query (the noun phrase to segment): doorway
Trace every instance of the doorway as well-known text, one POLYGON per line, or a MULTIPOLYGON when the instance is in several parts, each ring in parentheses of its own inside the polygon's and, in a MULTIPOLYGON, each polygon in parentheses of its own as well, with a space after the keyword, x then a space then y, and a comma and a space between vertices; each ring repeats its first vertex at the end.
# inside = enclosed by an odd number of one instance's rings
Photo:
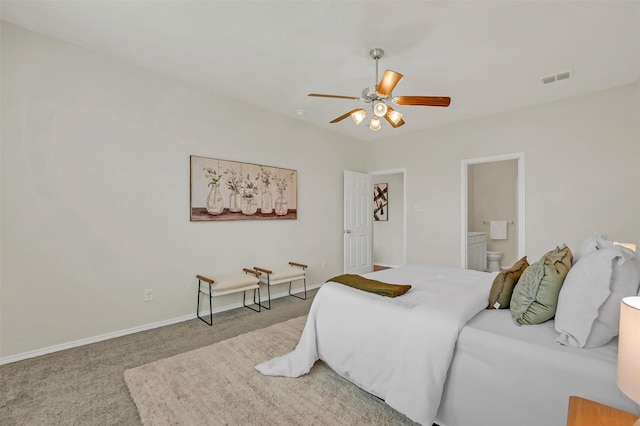
POLYGON ((373 264, 379 268, 396 267, 406 265, 407 260, 406 245, 406 210, 405 206, 406 194, 406 187, 405 168, 379 171, 370 173, 374 184, 385 184, 387 204, 385 214, 373 221, 373 264))
MULTIPOLYGON (((525 231, 524 153, 516 153, 490 157, 476 158, 462 161, 461 168, 461 267, 467 270, 470 259, 468 251, 469 243, 468 237, 470 231, 476 231, 480 234, 485 233, 485 237, 488 242, 487 250, 499 251, 503 250, 508 251, 508 256, 502 261, 509 265, 525 255, 525 231), (513 182, 507 182, 507 186, 515 186, 515 197, 510 198, 512 205, 504 209, 504 214, 494 212, 486 217, 474 217, 474 211, 482 211, 482 208, 476 208, 477 193, 474 197, 474 187, 475 181, 471 179, 476 171, 483 176, 499 175, 501 170, 510 170, 509 163, 516 161, 515 173, 505 175, 513 182), (493 241, 489 239, 489 227, 492 220, 507 221, 507 239, 493 241), (473 168, 477 166, 477 170, 473 168), (517 259, 513 259, 514 255, 517 259)), ((481 182, 477 185, 487 185, 487 182, 481 182)))
POLYGON ((360 274, 374 271, 374 260, 378 261, 384 267, 406 266, 406 237, 407 233, 406 220, 406 175, 404 169, 395 169, 374 172, 367 174, 350 171, 344 171, 344 273, 360 274), (388 184, 387 189, 389 197, 388 206, 391 210, 386 212, 387 221, 378 221, 378 224, 386 228, 381 229, 374 225, 374 195, 373 182, 383 182, 388 184), (374 259, 374 240, 382 252, 376 253, 378 258, 374 259), (373 232, 377 227, 379 232, 373 232))

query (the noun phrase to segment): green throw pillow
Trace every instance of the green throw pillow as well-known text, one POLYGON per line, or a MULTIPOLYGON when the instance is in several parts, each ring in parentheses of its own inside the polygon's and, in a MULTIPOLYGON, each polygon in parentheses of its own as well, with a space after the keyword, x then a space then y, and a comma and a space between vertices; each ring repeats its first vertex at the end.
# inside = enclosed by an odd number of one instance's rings
POLYGON ((513 291, 510 306, 512 317, 517 324, 538 324, 546 321, 554 317, 556 311, 560 290, 571 266, 572 254, 568 247, 565 245, 547 253, 537 262, 529 266, 523 273, 513 291))
POLYGON ((513 290, 521 276, 529 264, 525 256, 519 260, 509 269, 503 270, 498 273, 495 278, 492 285, 489 296, 487 309, 504 309, 509 308, 513 290))

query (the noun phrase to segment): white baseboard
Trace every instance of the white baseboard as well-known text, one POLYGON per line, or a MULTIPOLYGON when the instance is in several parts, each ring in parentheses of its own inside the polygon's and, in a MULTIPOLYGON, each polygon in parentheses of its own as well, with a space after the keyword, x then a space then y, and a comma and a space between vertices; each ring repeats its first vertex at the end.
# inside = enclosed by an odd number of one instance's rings
MULTIPOLYGON (((6 357, 0 358, 0 365, 7 364, 47 354, 77 347, 136 333, 191 320, 196 318, 196 314, 194 313, 174 318, 117 331, 66 343, 47 347, 18 354, 6 357)), ((214 314, 225 311, 242 307, 242 302, 237 302, 212 309, 214 314)), ((288 295, 288 290, 273 293, 271 295, 272 299, 280 298, 288 295)), ((320 287, 322 284, 308 285, 306 289, 311 290, 320 287)), ((200 316, 209 315, 209 309, 200 311, 200 316)))

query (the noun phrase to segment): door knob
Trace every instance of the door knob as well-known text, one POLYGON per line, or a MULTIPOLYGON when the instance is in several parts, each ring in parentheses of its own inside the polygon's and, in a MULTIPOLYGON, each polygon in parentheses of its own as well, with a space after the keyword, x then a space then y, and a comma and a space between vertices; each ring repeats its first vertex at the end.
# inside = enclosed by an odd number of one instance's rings
POLYGON ((351 233, 351 230, 345 230, 344 233, 349 234, 351 233))

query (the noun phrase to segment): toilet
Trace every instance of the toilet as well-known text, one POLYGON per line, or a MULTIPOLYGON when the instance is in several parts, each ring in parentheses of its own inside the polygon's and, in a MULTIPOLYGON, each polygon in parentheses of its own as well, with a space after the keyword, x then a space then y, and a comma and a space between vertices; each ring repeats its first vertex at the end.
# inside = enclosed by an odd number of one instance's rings
POLYGON ((500 260, 502 256, 501 252, 488 251, 486 252, 487 258, 487 270, 490 272, 494 272, 499 271, 501 270, 500 265, 500 260))

